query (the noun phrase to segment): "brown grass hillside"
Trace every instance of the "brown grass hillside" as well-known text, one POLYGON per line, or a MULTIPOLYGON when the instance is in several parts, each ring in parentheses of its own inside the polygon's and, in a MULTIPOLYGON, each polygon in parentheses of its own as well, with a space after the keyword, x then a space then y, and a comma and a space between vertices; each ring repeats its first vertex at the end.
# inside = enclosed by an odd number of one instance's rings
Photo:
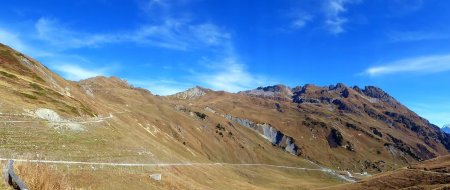
MULTIPOLYGON (((155 96, 147 90, 135 87, 116 77, 96 77, 80 81, 67 81, 36 61, 4 45, 0 45, 0 153, 3 158, 38 158, 44 160, 56 160, 117 163, 205 163, 266 164, 317 169, 330 168, 344 174, 362 175, 365 171, 371 174, 394 170, 436 157, 448 154, 450 147, 450 136, 443 133, 435 126, 411 111, 381 89, 374 87, 350 87, 340 84, 324 87, 308 85, 291 88, 281 85, 266 87, 239 93, 218 92, 199 87, 168 97, 155 96)), ((39 189, 48 188, 121 189, 147 189, 278 189, 282 188, 305 189, 325 187, 345 182, 334 175, 326 172, 255 166, 255 167, 207 166, 190 167, 176 166, 164 168, 152 167, 98 167, 86 165, 61 166, 25 164, 17 168, 26 181, 39 189), (163 173, 163 180, 159 182, 150 180, 149 174, 156 172, 163 173), (61 186, 45 181, 47 178, 59 181, 61 186)))
POLYGON ((363 180, 357 183, 353 184, 348 184, 329 187, 323 189, 346 189, 350 190, 363 189, 450 189, 450 156, 446 156, 430 160, 405 168, 390 172, 382 173, 363 180))

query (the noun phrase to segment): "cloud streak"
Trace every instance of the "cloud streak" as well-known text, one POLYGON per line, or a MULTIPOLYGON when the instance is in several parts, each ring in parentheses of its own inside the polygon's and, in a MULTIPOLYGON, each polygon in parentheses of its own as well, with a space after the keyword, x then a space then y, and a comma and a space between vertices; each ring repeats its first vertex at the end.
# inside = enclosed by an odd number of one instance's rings
POLYGON ((240 62, 237 57, 233 55, 229 55, 229 56, 222 59, 217 62, 210 62, 212 68, 209 72, 201 73, 195 73, 193 77, 199 82, 206 84, 209 87, 216 90, 224 90, 230 92, 236 92, 250 89, 269 83, 268 79, 262 76, 258 76, 253 74, 249 72, 244 64, 240 62))
POLYGON ((16 49, 20 51, 27 51, 28 49, 20 39, 18 35, 2 29, 0 29, 0 42, 1 42, 10 46, 15 49, 16 49))
POLYGON ((356 0, 328 0, 324 2, 325 18, 325 26, 330 33, 336 35, 345 32, 344 25, 350 20, 342 15, 346 12, 347 12, 347 7, 346 7, 348 4, 360 2, 356 0))
POLYGON ((158 78, 154 78, 152 79, 132 79, 126 80, 131 84, 144 88, 148 89, 153 93, 159 95, 171 95, 185 90, 193 86, 195 86, 194 85, 188 82, 180 82, 178 81, 158 78))
POLYGON ((230 39, 230 34, 229 34, 219 27, 211 23, 192 24, 190 21, 182 20, 176 20, 168 19, 163 24, 157 25, 145 25, 131 34, 127 34, 122 37, 125 41, 129 41, 140 44, 145 44, 153 46, 177 50, 181 50, 185 51, 190 50, 194 50, 211 47, 219 47, 227 44, 230 39))
POLYGON ((115 35, 103 34, 99 34, 85 33, 69 29, 68 27, 62 25, 59 21, 55 19, 42 17, 36 21, 35 26, 37 39, 48 43, 53 46, 60 48, 68 49, 88 47, 97 47, 104 44, 110 43, 114 43, 119 42, 124 40, 119 36, 115 35))
MULTIPOLYGON (((174 10, 177 5, 187 3, 188 0, 155 0, 147 2, 144 10, 152 16, 155 12, 159 13, 157 17, 161 23, 157 25, 144 25, 132 35, 132 41, 137 43, 146 44, 159 47, 184 51, 206 50, 209 52, 213 51, 216 54, 211 58, 205 55, 199 59, 200 69, 194 68, 189 68, 189 73, 181 76, 186 82, 180 83, 173 80, 154 80, 157 82, 143 81, 134 81, 135 84, 142 84, 157 94, 164 95, 173 94, 189 87, 188 84, 196 84, 217 90, 223 90, 233 92, 255 87, 262 84, 262 77, 256 76, 248 71, 245 64, 239 61, 239 57, 235 51, 232 35, 224 28, 209 22, 194 23, 191 19, 184 19, 173 16, 177 11, 174 10)), ((310 19, 308 15, 302 15, 302 18, 298 17, 294 27, 298 28, 305 24, 310 19)))
POLYGON ((373 76, 387 75, 391 74, 404 73, 436 73, 441 72, 450 71, 450 54, 446 55, 438 55, 419 57, 399 60, 379 66, 372 67, 367 69, 364 73, 373 76))
POLYGON ((157 24, 144 24, 134 30, 114 34, 88 33, 73 30, 61 24, 58 20, 50 18, 39 18, 35 24, 36 34, 37 39, 45 42, 52 46, 63 49, 94 48, 109 44, 122 43, 132 43, 151 46, 183 51, 194 50, 204 48, 216 47, 226 45, 229 40, 230 36, 225 30, 211 23, 205 23, 193 24, 190 20, 180 19, 173 19, 167 18, 163 23, 157 24))
POLYGON ((79 66, 78 64, 64 63, 63 64, 59 64, 52 67, 54 69, 62 74, 64 78, 69 80, 76 81, 93 77, 100 76, 106 76, 108 75, 106 71, 106 69, 88 69, 84 67, 79 66))
POLYGON ((330 33, 330 34, 337 35, 345 32, 345 25, 349 23, 350 19, 344 14, 348 12, 348 6, 352 4, 356 4, 362 1, 360 0, 324 0, 322 1, 310 1, 314 6, 307 9, 301 4, 297 9, 293 9, 290 14, 291 19, 290 28, 292 30, 296 30, 301 29, 308 25, 316 23, 322 26, 319 26, 324 29, 330 33))
POLYGON ((296 13, 290 27, 289 28, 293 30, 296 30, 304 28, 307 24, 313 20, 313 16, 309 14, 305 13, 296 13))

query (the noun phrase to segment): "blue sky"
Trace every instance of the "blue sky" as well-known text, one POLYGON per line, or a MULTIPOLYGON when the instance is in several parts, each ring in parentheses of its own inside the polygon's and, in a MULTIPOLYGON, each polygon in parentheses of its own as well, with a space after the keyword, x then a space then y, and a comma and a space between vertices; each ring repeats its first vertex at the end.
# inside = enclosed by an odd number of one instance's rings
POLYGON ((325 85, 343 82, 349 85, 374 85, 382 88, 414 111, 440 126, 450 122, 450 9, 450 2, 441 0, 245 0, 210 1, 206 0, 125 0, 29 1, 17 0, 3 2, 0 14, 0 41, 32 56, 67 79, 78 80, 98 75, 117 76, 125 79, 136 86, 147 88, 154 93, 162 95, 171 94, 196 85, 232 92, 280 83, 292 86, 308 84, 325 85))

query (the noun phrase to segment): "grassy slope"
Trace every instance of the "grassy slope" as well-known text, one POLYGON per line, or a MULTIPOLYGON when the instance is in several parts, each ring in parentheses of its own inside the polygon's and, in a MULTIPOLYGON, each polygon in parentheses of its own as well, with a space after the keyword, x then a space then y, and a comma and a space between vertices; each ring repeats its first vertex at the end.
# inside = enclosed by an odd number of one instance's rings
POLYGON ((407 168, 402 168, 398 170, 379 174, 363 180, 357 183, 353 184, 348 184, 329 187, 323 189, 346 189, 350 190, 357 189, 446 189, 450 188, 450 156, 444 156, 431 160, 420 163, 407 168))
POLYGON ((122 167, 72 166, 40 164, 28 164, 16 163, 15 167, 18 174, 31 189, 63 189, 72 188, 95 189, 309 189, 339 184, 341 181, 334 179, 330 179, 329 176, 321 172, 313 171, 291 170, 276 168, 231 167, 211 166, 187 167, 183 166, 169 167, 146 167, 126 168, 122 167), (155 173, 162 174, 162 181, 153 181, 148 175, 155 173))
MULTIPOLYGON (((33 60, 0 44, 0 117, 0 121, 29 120, 36 121, 29 123, 0 123, 0 152, 3 157, 30 158, 83 161, 148 163, 201 162, 262 163, 302 167, 317 167, 300 157, 295 157, 276 147, 252 131, 229 121, 219 115, 206 112, 205 107, 210 107, 222 114, 227 114, 261 123, 269 123, 295 139, 303 152, 303 157, 317 161, 327 166, 341 170, 377 172, 371 165, 382 160, 381 171, 392 170, 417 161, 408 156, 391 154, 383 145, 392 142, 387 133, 402 140, 411 147, 421 144, 435 155, 443 155, 446 151, 441 145, 431 141, 431 145, 425 145, 422 137, 398 124, 390 126, 363 113, 351 113, 340 110, 335 106, 324 104, 295 104, 290 102, 248 97, 249 96, 219 92, 210 92, 200 99, 191 101, 155 96, 144 90, 131 87, 125 82, 116 78, 99 77, 79 82, 66 81, 33 60), (96 119, 92 116, 114 116, 102 122, 83 124, 84 131, 76 131, 56 129, 46 121, 22 115, 13 115, 24 113, 24 109, 33 110, 38 108, 46 108, 54 110, 67 119, 77 121, 87 121, 96 119), (346 141, 351 141, 356 151, 349 151, 342 147, 331 148, 326 140, 331 128, 338 129, 346 141), (207 117, 203 120, 193 114, 175 109, 180 105, 194 112, 205 113, 207 117), (327 127, 305 124, 306 120, 325 123, 327 127), (374 136, 370 128, 376 128, 382 131, 383 137, 374 136), (219 134, 215 127, 219 124, 225 128, 219 134), (276 111, 275 103, 279 103, 283 112, 276 111), (354 124, 358 129, 347 127, 348 123, 354 124)), ((170 179, 156 184, 148 179, 149 169, 125 169, 120 173, 113 169, 85 169, 65 171, 61 168, 57 169, 72 175, 73 186, 99 188, 107 184, 109 178, 125 183, 134 176, 140 176, 140 182, 132 184, 142 188, 151 185, 160 188, 191 188, 209 188, 213 187, 226 189, 231 182, 237 188, 277 188, 281 186, 310 188, 340 183, 332 177, 321 173, 262 168, 174 168, 161 171, 170 179), (100 181, 97 183, 84 183, 85 176, 100 181), (210 181, 201 181, 206 178, 210 181), (224 180, 224 175, 229 181, 224 180)), ((380 112, 394 111, 407 115, 416 123, 424 124, 420 118, 400 105, 394 107, 384 104, 372 104, 350 89, 350 95, 356 97, 344 100, 348 104, 363 107, 367 106, 380 112)), ((312 87, 309 96, 322 96, 321 87, 312 87)), ((121 187, 119 182, 112 187, 121 187)))
MULTIPOLYGON (((236 117, 245 118, 260 123, 268 123, 294 138, 303 150, 304 155, 330 167, 358 172, 362 171, 379 172, 377 168, 371 166, 375 164, 383 171, 389 171, 418 161, 396 148, 394 155, 384 145, 393 143, 389 135, 400 139, 417 153, 417 145, 419 144, 435 155, 444 155, 449 153, 434 137, 427 139, 408 129, 400 123, 394 123, 391 127, 386 122, 375 119, 355 108, 355 112, 344 111, 338 110, 337 106, 330 104, 297 104, 289 102, 258 98, 219 92, 215 92, 196 100, 187 101, 183 100, 173 100, 178 104, 182 104, 196 111, 204 111, 205 107, 210 107, 222 114, 230 114, 236 117), (331 148, 326 140, 331 128, 336 128, 341 132, 344 138, 344 144, 347 140, 353 144, 355 151, 349 151, 341 147, 331 148), (304 122, 309 119, 318 122, 326 123, 326 128, 315 125, 306 126, 304 122), (383 136, 379 137, 372 132, 373 127, 382 132, 383 136), (276 103, 281 105, 282 113, 276 110, 276 103), (351 128, 346 125, 353 124, 356 128, 351 128), (426 140, 430 145, 425 144, 426 140)), ((397 112, 405 115, 409 115, 413 122, 418 123, 422 129, 431 134, 436 133, 429 127, 416 115, 400 105, 391 106, 384 103, 372 104, 359 96, 346 100, 348 105, 355 105, 361 107, 366 106, 382 114, 386 111, 397 112)), ((351 95, 356 96, 357 92, 350 90, 351 95)), ((323 91, 318 86, 318 92, 323 91)), ((310 96, 323 96, 314 94, 310 96)))
MULTIPOLYGON (((225 119, 218 117, 211 117, 203 120, 183 112, 176 111, 175 107, 163 98, 156 97, 145 91, 131 87, 119 79, 100 77, 78 83, 66 81, 31 59, 27 59, 35 66, 28 66, 19 60, 25 57, 4 46, 0 46, 2 53, 0 57, 0 71, 3 71, 0 82, 0 121, 35 121, 27 123, 0 122, 0 157, 59 160, 144 163, 209 162, 249 163, 262 163, 303 167, 315 167, 305 160, 291 155, 275 147, 255 133, 244 128, 228 125, 225 119), (26 109, 32 111, 40 108, 47 108, 55 111, 67 120, 80 121, 94 120, 93 115, 106 117, 111 113, 113 118, 97 123, 81 124, 85 131, 74 131, 62 129, 56 129, 54 125, 44 120, 22 115, 26 109), (215 127, 220 122, 232 135, 220 135, 215 132, 215 127), (86 92, 87 87, 93 91, 93 97, 86 92)), ((76 187, 99 189, 110 187, 120 189, 134 185, 138 188, 145 188, 149 185, 161 188, 218 188, 227 189, 231 182, 237 187, 245 189, 286 187, 314 187, 341 183, 333 177, 319 172, 306 172, 264 168, 249 169, 245 168, 173 168, 163 171, 164 176, 169 176, 169 180, 156 183, 148 179, 149 170, 145 169, 78 169, 66 170, 65 166, 56 168, 62 176, 68 175, 70 184, 76 187), (138 175, 139 182, 131 181, 138 175), (212 178, 204 182, 205 178, 212 178), (110 184, 115 180, 119 182, 110 184)), ((34 167, 23 167, 25 181, 30 180, 27 174, 27 168, 32 172, 34 167)))

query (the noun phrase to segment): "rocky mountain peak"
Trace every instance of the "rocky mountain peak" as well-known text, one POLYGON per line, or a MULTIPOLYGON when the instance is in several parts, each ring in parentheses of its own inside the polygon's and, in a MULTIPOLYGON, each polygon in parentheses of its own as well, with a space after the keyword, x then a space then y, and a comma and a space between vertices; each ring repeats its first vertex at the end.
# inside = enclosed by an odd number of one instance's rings
POLYGON ((293 93, 296 92, 301 91, 302 87, 303 86, 297 85, 299 86, 295 86, 295 87, 291 89, 293 93))
POLYGON ((373 98, 378 99, 387 103, 390 105, 394 105, 399 103, 391 96, 380 88, 373 86, 366 86, 362 91, 361 89, 362 94, 371 98, 373 98))
POLYGON ((442 131, 443 131, 448 134, 450 134, 450 124, 447 124, 442 127, 442 131))
POLYGON ((242 94, 250 96, 280 100, 292 101, 298 103, 322 103, 329 104, 341 99, 351 99, 362 96, 364 100, 374 103, 381 101, 393 106, 400 104, 387 93, 378 87, 372 86, 367 86, 362 89, 359 86, 349 87, 343 83, 338 83, 334 85, 324 86, 318 86, 311 84, 307 84, 303 86, 297 86, 293 88, 290 88, 285 85, 280 84, 271 86, 261 87, 251 90, 239 92, 239 94, 242 94))
POLYGON ((251 96, 267 98, 283 100, 291 100, 291 99, 293 95, 292 89, 285 85, 280 84, 276 85, 263 87, 259 87, 255 89, 246 91, 239 92, 239 94, 242 94, 251 96))
POLYGON ((375 98, 382 99, 391 98, 391 96, 381 89, 377 87, 373 86, 366 86, 362 91, 365 95, 370 97, 375 98))
POLYGON ((258 87, 257 90, 262 90, 268 92, 266 91, 275 92, 285 92, 290 91, 292 90, 288 87, 282 84, 277 84, 277 85, 262 87, 258 87))
POLYGON ((334 90, 345 89, 348 87, 344 84, 342 83, 338 83, 335 85, 331 85, 329 86, 329 90, 334 90))
POLYGON ((196 86, 194 87, 189 89, 185 91, 177 93, 171 96, 178 98, 176 99, 193 100, 199 98, 205 95, 212 90, 198 86, 196 86))

